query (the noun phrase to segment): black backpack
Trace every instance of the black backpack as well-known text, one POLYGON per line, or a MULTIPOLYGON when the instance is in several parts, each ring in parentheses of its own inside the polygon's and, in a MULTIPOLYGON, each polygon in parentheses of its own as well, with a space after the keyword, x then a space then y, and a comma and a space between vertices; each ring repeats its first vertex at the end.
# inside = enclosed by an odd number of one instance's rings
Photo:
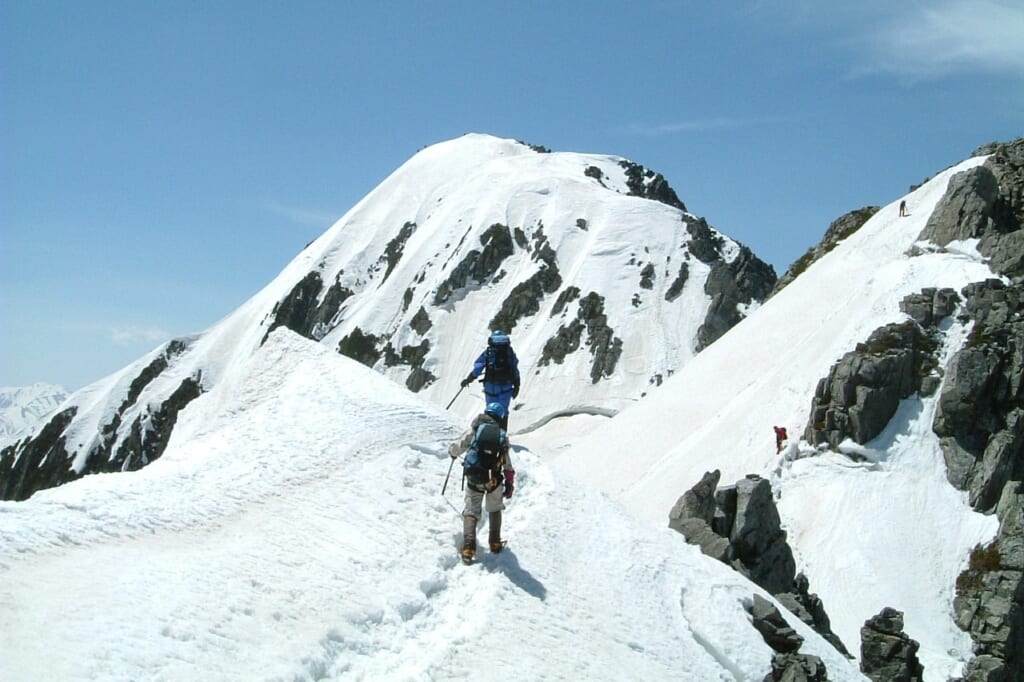
POLYGON ((504 457, 505 439, 504 434, 499 426, 493 422, 487 421, 478 426, 472 442, 468 450, 463 464, 465 478, 472 484, 478 486, 487 486, 493 481, 500 479, 502 465, 504 457))
POLYGON ((489 383, 504 384, 514 384, 515 378, 511 357, 512 351, 510 345, 506 344, 488 346, 486 351, 484 381, 489 383))

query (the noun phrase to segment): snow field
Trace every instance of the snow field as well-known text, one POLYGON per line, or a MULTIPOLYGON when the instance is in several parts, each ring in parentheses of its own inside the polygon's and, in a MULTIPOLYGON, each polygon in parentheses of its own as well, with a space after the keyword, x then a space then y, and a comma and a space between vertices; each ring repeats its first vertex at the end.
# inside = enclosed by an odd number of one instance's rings
MULTIPOLYGON (((573 483, 544 464, 542 455, 520 447, 514 456, 518 486, 505 514, 504 533, 511 545, 499 556, 482 551, 478 564, 464 568, 455 555, 461 532, 457 465, 445 499, 439 493, 450 461, 444 450, 459 428, 437 411, 359 365, 281 329, 233 379, 232 396, 208 394, 188 408, 187 441, 173 442, 164 457, 140 472, 94 476, 38 494, 24 503, 0 503, 0 613, 6 626, 0 642, 0 678, 7 680, 63 679, 212 680, 420 680, 465 679, 480 673, 536 679, 761 679, 772 657, 742 609, 756 589, 726 567, 703 557, 673 532, 639 523, 597 492, 573 483)), ((805 627, 795 623, 809 650, 825 657, 832 679, 861 679, 854 669, 805 627)))

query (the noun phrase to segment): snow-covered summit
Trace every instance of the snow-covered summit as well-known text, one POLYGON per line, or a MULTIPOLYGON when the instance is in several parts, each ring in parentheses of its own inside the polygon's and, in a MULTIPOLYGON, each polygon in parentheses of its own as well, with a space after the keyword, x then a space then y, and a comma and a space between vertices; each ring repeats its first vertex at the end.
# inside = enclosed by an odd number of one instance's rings
MULTIPOLYGON (((449 403, 494 327, 510 333, 520 361, 523 391, 513 407, 512 431, 525 431, 555 415, 581 411, 611 414, 635 402, 758 305, 774 284, 775 273, 746 249, 690 214, 662 176, 624 159, 605 155, 549 152, 514 141, 474 134, 428 147, 414 155, 293 260, 272 282, 224 319, 200 334, 168 342, 131 366, 73 395, 46 434, 0 460, 0 482, 16 461, 18 488, 0 487, 3 496, 19 498, 90 471, 134 470, 158 458, 171 437, 178 414, 193 400, 231 377, 232 368, 255 352, 275 328, 286 327, 337 352, 355 358, 438 405, 449 403)), ((482 393, 474 386, 450 408, 464 418, 478 410, 482 393)))

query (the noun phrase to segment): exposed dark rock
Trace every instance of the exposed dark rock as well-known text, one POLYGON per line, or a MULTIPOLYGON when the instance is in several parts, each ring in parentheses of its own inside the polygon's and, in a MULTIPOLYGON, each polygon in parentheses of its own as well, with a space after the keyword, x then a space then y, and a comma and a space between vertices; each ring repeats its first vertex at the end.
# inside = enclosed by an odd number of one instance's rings
POLYGON ((534 315, 540 310, 540 303, 544 296, 556 292, 561 286, 562 282, 561 277, 556 267, 542 267, 525 281, 516 286, 502 303, 501 307, 498 312, 489 323, 489 329, 500 329, 508 332, 514 329, 520 319, 534 315))
POLYGON ((589 166, 584 170, 584 175, 602 182, 604 176, 603 172, 599 167, 595 166, 589 166))
POLYGON ((63 484, 79 477, 71 468, 71 460, 67 450, 64 433, 77 413, 77 406, 73 406, 54 415, 34 438, 26 439, 3 449, 0 453, 0 500, 23 500, 29 498, 35 491, 63 484))
POLYGON ((416 222, 406 222, 395 237, 389 242, 385 249, 385 253, 380 258, 378 262, 382 262, 386 263, 386 269, 381 284, 387 279, 401 258, 406 243, 415 231, 417 227, 416 222))
POLYGON ((366 334, 357 326, 353 331, 340 340, 337 352, 353 359, 369 367, 373 367, 381 357, 382 351, 377 348, 382 339, 372 334, 366 334))
POLYGON ((704 218, 693 217, 686 221, 686 228, 691 237, 688 243, 688 249, 697 259, 706 264, 712 264, 722 258, 721 252, 724 242, 722 237, 710 227, 704 218))
POLYGON ((764 678, 764 682, 827 682, 828 678, 826 667, 819 657, 807 654, 789 653, 790 654, 777 653, 772 659, 772 672, 764 678))
POLYGON ((569 286, 559 294, 553 307, 551 315, 553 317, 562 313, 567 304, 579 298, 580 292, 579 288, 574 286, 569 286))
POLYGON ((681 294, 689 275, 689 267, 687 262, 683 261, 676 277, 666 291, 665 296, 666 301, 671 302, 677 299, 681 294))
POLYGON ((947 473, 954 486, 968 491, 972 506, 982 511, 992 512, 1007 482, 1024 480, 1024 464, 1021 453, 1024 448, 1024 297, 1024 284, 1005 285, 997 279, 968 285, 964 290, 966 316, 975 323, 966 345, 950 360, 932 428, 940 438, 947 465, 947 473))
POLYGON ((276 305, 272 314, 273 318, 261 343, 265 342, 271 332, 279 327, 283 326, 307 338, 319 340, 336 324, 335 317, 345 300, 353 295, 352 291, 340 284, 340 272, 335 282, 324 295, 322 302, 317 303, 323 285, 319 272, 312 271, 293 287, 289 294, 276 305))
POLYGON ((900 400, 921 391, 924 380, 935 372, 937 365, 935 354, 939 344, 913 320, 887 325, 874 331, 865 343, 858 344, 856 349, 844 355, 831 369, 828 376, 820 381, 812 401, 811 416, 803 437, 814 445, 827 443, 835 450, 847 437, 863 445, 880 434, 897 410, 900 400))
POLYGON ((618 163, 625 171, 630 195, 636 196, 656 201, 686 211, 686 207, 662 175, 646 169, 638 164, 623 160, 618 163))
POLYGON ((794 263, 790 267, 777 282, 769 296, 773 296, 787 286, 811 265, 833 249, 842 241, 856 232, 876 213, 881 209, 877 206, 868 206, 846 214, 831 223, 820 243, 810 249, 794 263))
POLYGON ((384 366, 391 367, 401 365, 410 366, 412 370, 406 380, 406 386, 413 392, 418 392, 436 380, 436 376, 423 368, 423 364, 430 350, 429 340, 423 339, 420 344, 413 346, 405 346, 397 353, 389 341, 384 349, 384 366))
POLYGON ((160 354, 131 381, 126 396, 108 422, 99 427, 99 439, 85 457, 78 471, 71 470, 78 443, 68 447, 65 433, 77 412, 78 407, 71 407, 54 416, 35 437, 26 439, 4 449, 0 454, 0 498, 19 500, 26 499, 39 490, 63 484, 89 474, 138 469, 160 457, 165 449, 180 410, 202 393, 199 377, 186 377, 169 397, 158 405, 144 405, 126 434, 118 441, 124 416, 130 408, 135 407, 146 388, 172 365, 175 358, 187 350, 188 342, 178 339, 169 342, 160 354))
POLYGON ((779 653, 795 653, 802 645, 804 640, 786 621, 780 612, 772 603, 755 593, 750 611, 754 626, 762 636, 765 642, 774 650, 779 653))
POLYGON ((655 273, 655 268, 653 263, 648 263, 641 271, 640 287, 648 290, 653 289, 655 273))
POLYGON ((424 334, 432 327, 432 323, 425 309, 421 306, 418 312, 415 314, 410 322, 410 327, 420 335, 424 334))
POLYGON ((513 242, 511 232, 507 226, 495 223, 480 236, 481 249, 470 250, 445 281, 439 286, 434 298, 434 305, 439 306, 445 304, 456 292, 473 282, 477 284, 484 284, 499 271, 502 262, 513 253, 513 242))
POLYGON ((622 350, 622 342, 607 323, 607 317, 604 313, 604 299, 595 292, 590 292, 587 296, 579 300, 577 318, 560 327, 556 334, 546 342, 538 362, 538 366, 545 366, 553 361, 557 364, 561 364, 567 356, 580 347, 584 329, 587 333, 586 344, 589 348, 593 357, 591 372, 592 383, 596 383, 605 377, 612 375, 622 350))
POLYGON ((877 682, 923 682, 923 669, 917 657, 919 644, 903 632, 903 613, 887 607, 877 615, 867 620, 861 630, 861 671, 871 679, 877 682))
POLYGON ((696 350, 701 351, 719 338, 743 318, 740 307, 765 300, 775 284, 776 276, 773 268, 759 259, 745 246, 741 246, 738 254, 730 263, 720 259, 713 263, 704 287, 705 293, 711 297, 711 304, 704 321, 698 330, 696 350))
POLYGON ((584 231, 588 230, 588 221, 582 218, 578 218, 576 221, 576 226, 580 229, 584 231))

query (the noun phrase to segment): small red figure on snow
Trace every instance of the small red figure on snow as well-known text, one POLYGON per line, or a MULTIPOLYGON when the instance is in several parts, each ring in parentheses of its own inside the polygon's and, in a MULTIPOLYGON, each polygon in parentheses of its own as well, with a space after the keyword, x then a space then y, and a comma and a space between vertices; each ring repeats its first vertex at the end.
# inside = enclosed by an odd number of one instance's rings
POLYGON ((783 445, 787 441, 788 437, 787 432, 785 427, 773 426, 775 434, 776 440, 777 454, 780 453, 783 445))

